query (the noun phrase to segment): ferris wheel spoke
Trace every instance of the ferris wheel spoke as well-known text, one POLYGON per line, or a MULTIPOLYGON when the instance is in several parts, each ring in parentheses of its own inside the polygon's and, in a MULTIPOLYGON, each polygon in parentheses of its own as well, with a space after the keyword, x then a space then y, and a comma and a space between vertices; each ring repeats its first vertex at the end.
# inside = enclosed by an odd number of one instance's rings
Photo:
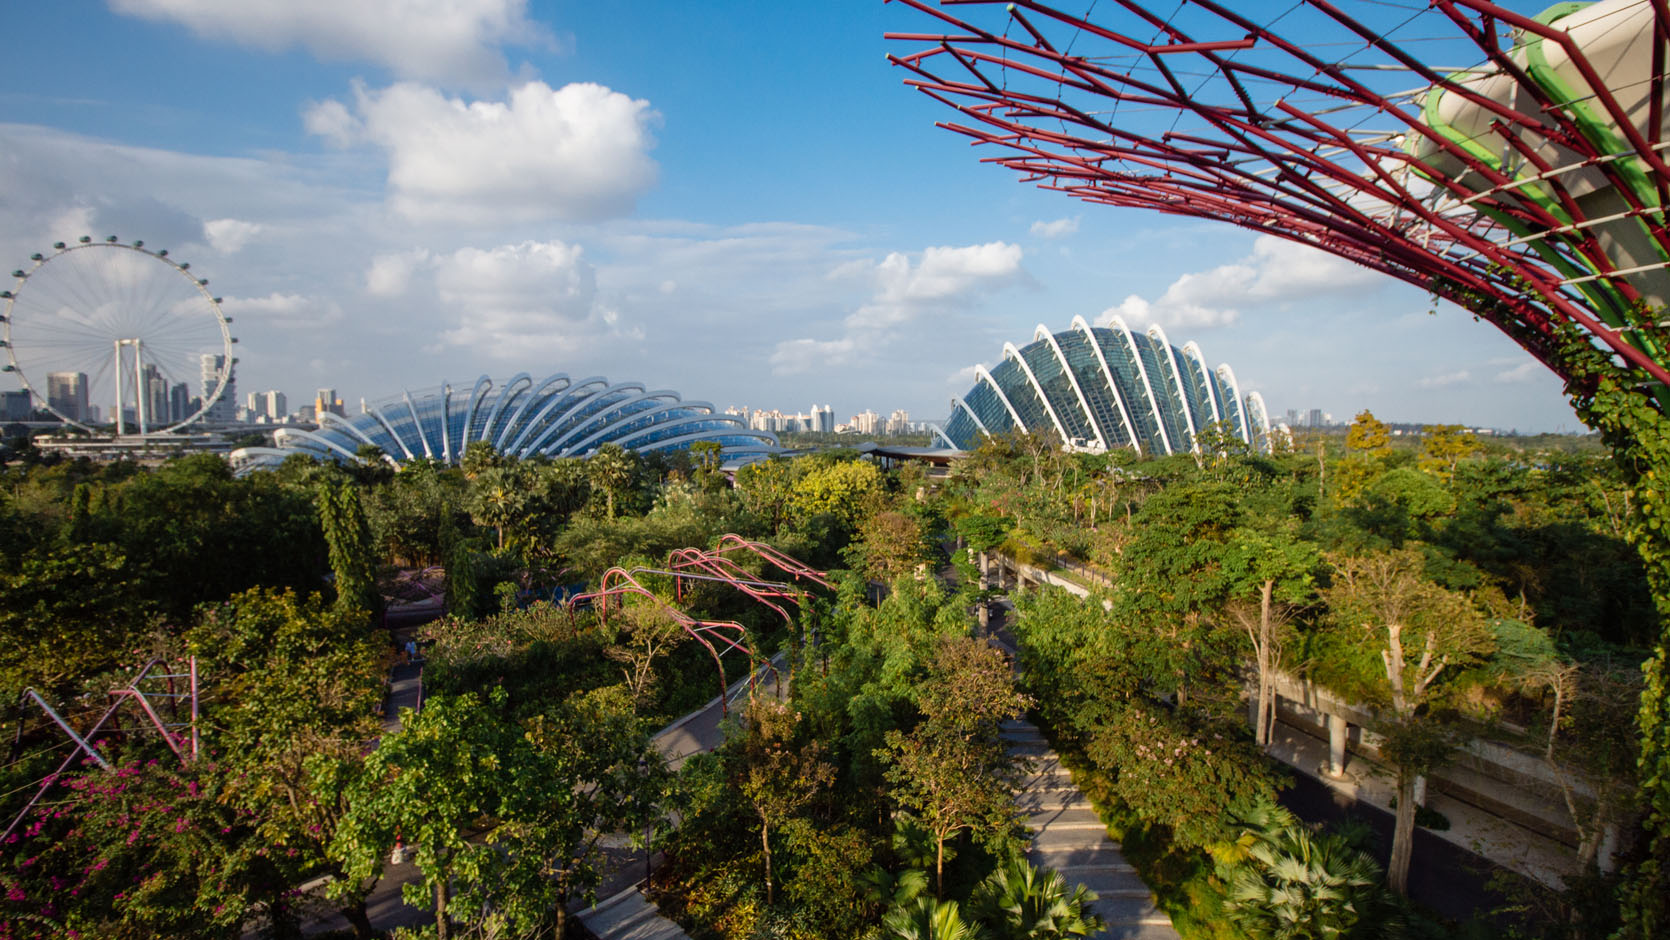
POLYGON ((36 264, 14 292, 6 334, 11 341, 10 355, 24 384, 42 396, 49 373, 70 372, 86 374, 88 398, 114 410, 118 397, 126 408, 146 411, 145 431, 158 431, 199 417, 200 408, 182 416, 174 406, 178 386, 200 392, 201 358, 205 353, 230 357, 230 343, 219 308, 198 277, 174 262, 137 246, 111 242, 89 242, 61 248, 36 264), (169 400, 166 410, 160 410, 155 396, 160 390, 169 400))

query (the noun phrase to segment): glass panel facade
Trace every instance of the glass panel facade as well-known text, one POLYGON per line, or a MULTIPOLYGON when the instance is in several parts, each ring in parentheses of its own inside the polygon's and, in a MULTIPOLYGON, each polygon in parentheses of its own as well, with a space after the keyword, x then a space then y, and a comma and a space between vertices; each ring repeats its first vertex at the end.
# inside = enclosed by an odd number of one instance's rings
MULTIPOLYGON (((1009 411, 999 396, 995 387, 981 378, 964 398, 964 402, 989 432, 994 435, 1002 434, 1014 428, 1014 421, 1009 411)), ((954 440, 963 441, 963 438, 953 436, 954 440)), ((964 442, 958 446, 967 446, 964 442)))
POLYGON ((1164 453, 1158 426, 1154 419, 1151 403, 1139 372, 1133 350, 1121 331, 1097 327, 1092 332, 1112 371, 1137 432, 1142 451, 1147 454, 1164 453))
POLYGON ((1173 355, 1183 379, 1197 428, 1205 428, 1218 420, 1214 406, 1212 389, 1199 363, 1194 357, 1184 354, 1181 350, 1173 349, 1173 355))
MULTIPOLYGON (((1025 428, 1037 432, 1056 430, 1053 420, 1034 390, 1030 380, 1015 360, 1007 358, 991 371, 992 377, 1014 408, 1025 428)), ((994 434, 999 432, 987 425, 994 434)))
POLYGON ((1083 444, 1094 441, 1097 436, 1080 404, 1071 379, 1049 341, 1040 339, 1020 350, 1021 355, 1031 370, 1049 405, 1060 420, 1070 441, 1083 444))
POLYGON ((1076 329, 1057 334, 1056 339, 1090 407, 1095 425, 1100 430, 1102 439, 1109 449, 1128 447, 1131 441, 1112 389, 1091 341, 1076 329))
POLYGON ((1160 344, 1145 334, 1132 334, 1148 377, 1152 392, 1158 402, 1160 415, 1173 453, 1186 452, 1192 445, 1192 438, 1182 413, 1184 405, 1178 395, 1175 382, 1170 372, 1169 350, 1161 350, 1160 344))
MULTIPOLYGON (((944 434, 957 448, 967 450, 978 446, 983 436, 979 426, 962 406, 954 404, 952 412, 943 430, 944 434)), ((979 387, 984 388, 983 384, 979 387)))

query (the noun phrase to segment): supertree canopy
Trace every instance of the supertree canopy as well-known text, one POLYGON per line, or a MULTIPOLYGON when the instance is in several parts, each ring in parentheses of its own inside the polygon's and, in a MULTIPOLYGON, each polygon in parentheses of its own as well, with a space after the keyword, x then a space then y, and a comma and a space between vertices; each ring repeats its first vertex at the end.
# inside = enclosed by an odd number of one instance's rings
POLYGON ((1658 310, 1670 297, 1670 235, 1662 216, 1670 178, 1664 157, 1665 61, 1670 9, 1663 0, 1560 3, 1537 15, 1480 0, 1332 4, 1324 0, 1228 6, 1208 0, 1105 0, 1064 11, 1034 0, 997 4, 1000 0, 896 0, 934 19, 928 32, 889 34, 912 48, 889 58, 910 72, 906 83, 958 110, 962 120, 941 124, 1000 151, 986 159, 1020 172, 1025 179, 1088 201, 1221 220, 1315 246, 1428 289, 1488 319, 1569 380, 1560 355, 1563 324, 1579 329, 1664 404, 1670 403, 1665 335, 1658 310))

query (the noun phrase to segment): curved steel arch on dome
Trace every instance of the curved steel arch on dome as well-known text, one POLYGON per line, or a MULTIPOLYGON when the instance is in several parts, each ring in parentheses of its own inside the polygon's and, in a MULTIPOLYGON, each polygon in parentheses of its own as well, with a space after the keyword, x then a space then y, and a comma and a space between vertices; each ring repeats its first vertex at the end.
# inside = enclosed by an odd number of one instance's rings
POLYGON ((1254 391, 1243 400, 1231 369, 1225 364, 1208 373, 1197 344, 1190 342, 1182 349, 1170 345, 1158 327, 1137 335, 1116 315, 1110 327, 1094 327, 1077 316, 1069 330, 1053 334, 1039 325, 1032 342, 1021 348, 1005 343, 1004 361, 990 371, 977 365, 975 386, 966 394, 952 400, 950 417, 935 433, 944 445, 967 450, 982 438, 1014 430, 1057 433, 1071 449, 1098 452, 1127 447, 1144 454, 1169 454, 1192 450, 1200 430, 1217 425, 1260 451, 1268 449, 1269 425, 1262 398, 1254 391), (1084 435, 1063 435, 1063 414, 1083 416, 1084 435), (1162 372, 1157 393, 1145 363, 1162 372), (1178 362, 1193 364, 1190 382, 1183 379, 1178 362), (1018 409, 1012 401, 1027 403, 1018 409), (1133 411, 1143 419, 1132 421, 1133 411))
POLYGON ((484 374, 461 396, 448 384, 414 394, 407 391, 380 401, 355 416, 322 415, 316 430, 281 428, 274 431, 275 447, 242 448, 231 455, 238 473, 276 466, 291 455, 299 453, 337 462, 354 462, 362 445, 379 447, 387 461, 397 466, 417 458, 457 464, 470 442, 487 441, 502 453, 524 458, 586 456, 608 442, 644 453, 684 449, 701 440, 719 443, 725 461, 744 461, 766 456, 781 450, 775 435, 749 429, 739 418, 717 413, 710 402, 682 400, 676 391, 664 389, 650 391, 640 382, 611 383, 600 375, 574 381, 561 372, 536 383, 528 373, 518 373, 500 385, 484 374))
POLYGON ((939 125, 1000 151, 986 160, 1018 171, 1026 181, 1094 203, 1214 219, 1309 244, 1432 291, 1490 321, 1557 373, 1566 329, 1574 327, 1670 406, 1670 337, 1655 311, 1670 302, 1670 171, 1665 113, 1670 103, 1670 5, 1661 0, 1557 3, 1535 17, 1487 0, 1439 0, 1414 5, 1301 0, 1276 8, 1250 2, 1131 0, 1066 9, 1045 0, 895 0, 934 20, 928 32, 888 34, 912 50, 888 58, 911 73, 906 83, 959 112, 964 122, 939 125))

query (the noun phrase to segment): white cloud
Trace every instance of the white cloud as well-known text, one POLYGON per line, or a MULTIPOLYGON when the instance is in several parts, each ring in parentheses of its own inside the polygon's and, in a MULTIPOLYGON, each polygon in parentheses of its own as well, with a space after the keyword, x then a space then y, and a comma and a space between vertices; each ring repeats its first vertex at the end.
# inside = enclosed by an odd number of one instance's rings
MULTIPOLYGON (((981 290, 995 290, 1016 281, 1022 274, 1022 248, 1011 243, 993 242, 979 245, 928 247, 915 265, 905 253, 892 252, 879 262, 865 262, 874 289, 871 298, 843 320, 844 336, 831 340, 797 339, 780 342, 770 356, 774 374, 789 375, 846 363, 858 352, 881 345, 894 338, 901 328, 930 312, 969 302, 972 295, 981 290)), ((838 266, 829 276, 843 281, 866 273, 858 263, 851 262, 838 266)))
POLYGON ((1472 376, 1468 370, 1462 369, 1453 372, 1424 377, 1416 381, 1417 387, 1425 389, 1440 389, 1471 382, 1472 376))
POLYGON ((432 260, 431 253, 423 249, 415 249, 410 251, 380 254, 374 257, 365 277, 366 291, 375 297, 394 297, 406 293, 413 275, 417 268, 429 264, 432 260))
POLYGON ((858 343, 851 337, 834 340, 795 339, 779 343, 772 352, 770 358, 773 375, 795 375, 849 364, 858 350, 858 343))
POLYGON ((1238 262, 1178 277, 1159 298, 1150 301, 1138 295, 1127 296, 1120 304, 1104 311, 1097 321, 1105 325, 1116 313, 1134 327, 1157 323, 1169 330, 1225 326, 1236 322, 1244 306, 1277 304, 1364 289, 1381 280, 1370 270, 1312 247, 1265 234, 1255 240, 1252 255, 1238 262))
POLYGON ((1495 382, 1504 384, 1524 382, 1547 373, 1547 368, 1540 362, 1534 359, 1528 359, 1515 366, 1497 373, 1494 378, 1495 382))
POLYGON ((338 143, 365 141, 385 151, 388 159, 388 187, 393 208, 412 220, 486 224, 517 220, 594 221, 628 214, 657 177, 657 166, 647 153, 654 144, 649 129, 658 117, 646 100, 634 99, 597 84, 575 83, 557 89, 533 80, 511 90, 508 101, 463 101, 422 85, 401 82, 380 91, 357 87, 353 109, 333 99, 312 105, 304 115, 309 131, 338 143))
POLYGON ((264 225, 230 218, 208 220, 203 223, 204 236, 215 250, 224 254, 236 254, 255 236, 264 230, 264 225))
POLYGON ((451 83, 481 84, 504 78, 508 69, 499 45, 550 45, 552 37, 526 15, 527 0, 215 0, 109 0, 114 11, 150 20, 177 22, 203 38, 223 39, 273 52, 301 46, 322 60, 368 61, 388 68, 399 77, 451 83))
POLYGON ((558 242, 529 242, 488 249, 464 248, 435 262, 435 293, 448 310, 456 311, 454 326, 441 334, 437 349, 462 346, 481 356, 502 360, 523 359, 530 355, 572 356, 603 336, 639 338, 642 331, 622 328, 617 310, 599 306, 595 270, 582 256, 582 247, 558 242))
POLYGON ((1032 236, 1047 239, 1053 239, 1065 237, 1074 234, 1079 230, 1080 220, 1077 216, 1058 219, 1051 221, 1038 220, 1032 223, 1029 230, 1032 236))
POLYGON ((267 325, 287 330, 314 329, 341 321, 344 313, 335 301, 292 293, 275 292, 261 297, 239 297, 229 296, 223 299, 222 308, 229 316, 259 318, 267 325))

